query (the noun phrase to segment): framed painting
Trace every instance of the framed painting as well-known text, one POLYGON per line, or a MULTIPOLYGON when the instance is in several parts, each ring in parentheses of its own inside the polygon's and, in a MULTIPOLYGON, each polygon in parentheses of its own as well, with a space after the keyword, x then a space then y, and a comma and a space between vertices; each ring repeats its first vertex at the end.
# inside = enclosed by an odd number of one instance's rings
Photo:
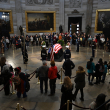
POLYGON ((95 33, 103 33, 103 28, 108 28, 106 27, 110 26, 110 9, 99 9, 101 10, 96 10, 96 14, 95 23, 95 33))
POLYGON ((55 32, 56 30, 56 12, 54 11, 25 11, 26 25, 26 30, 28 33, 39 32, 37 33, 44 32, 55 32), (50 30, 52 27, 52 31, 50 30))
POLYGON ((11 34, 14 33, 13 26, 12 15, 12 11, 10 10, 0 10, 0 30, 3 30, 5 27, 8 31, 9 30, 10 35, 11 34))

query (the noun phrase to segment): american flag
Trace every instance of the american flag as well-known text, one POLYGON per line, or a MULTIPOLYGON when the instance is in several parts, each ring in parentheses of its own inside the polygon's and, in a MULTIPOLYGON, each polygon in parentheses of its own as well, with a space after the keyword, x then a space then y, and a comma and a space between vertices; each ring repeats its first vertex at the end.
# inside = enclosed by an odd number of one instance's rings
POLYGON ((51 46, 50 57, 50 61, 53 61, 54 59, 54 55, 53 42, 53 37, 51 35, 51 46))
MULTIPOLYGON (((49 48, 48 54, 49 52, 51 56, 52 53, 53 57, 54 57, 54 52, 57 53, 58 53, 58 51, 63 47, 59 44, 56 44, 52 46, 49 48)), ((53 58, 53 59, 51 61, 55 59, 53 58)))

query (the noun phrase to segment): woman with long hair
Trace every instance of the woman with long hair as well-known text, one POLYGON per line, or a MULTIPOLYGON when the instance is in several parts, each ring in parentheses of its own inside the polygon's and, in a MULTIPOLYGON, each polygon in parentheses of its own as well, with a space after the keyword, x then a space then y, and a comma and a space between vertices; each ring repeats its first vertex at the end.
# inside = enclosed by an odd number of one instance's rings
MULTIPOLYGON (((62 107, 67 101, 67 100, 71 100, 69 101, 72 102, 72 97, 73 83, 72 85, 71 80, 67 75, 64 79, 64 82, 61 88, 62 95, 61 100, 60 109, 63 108, 61 109, 63 110, 67 110, 67 106, 66 105, 62 108, 62 107)), ((72 104, 69 105, 69 110, 73 109, 72 108, 72 104)))
MULTIPOLYGON (((104 103, 105 103, 105 101, 106 95, 104 94, 99 94, 96 99, 96 101, 91 102, 89 106, 90 109, 93 110, 94 110, 100 106, 104 103)), ((107 109, 107 105, 104 105, 97 110, 107 110, 106 107, 107 109)))
POLYGON ((80 100, 83 101, 84 101, 84 98, 83 89, 85 86, 85 71, 83 67, 81 66, 79 66, 77 71, 76 72, 76 76, 75 80, 74 80, 76 84, 75 87, 76 89, 74 95, 74 100, 75 100, 78 92, 80 89, 81 95, 81 96, 80 100))
POLYGON ((100 84, 101 79, 101 75, 102 76, 104 71, 104 67, 103 62, 101 57, 96 65, 95 69, 96 68, 95 74, 96 72, 96 82, 93 84, 100 84))

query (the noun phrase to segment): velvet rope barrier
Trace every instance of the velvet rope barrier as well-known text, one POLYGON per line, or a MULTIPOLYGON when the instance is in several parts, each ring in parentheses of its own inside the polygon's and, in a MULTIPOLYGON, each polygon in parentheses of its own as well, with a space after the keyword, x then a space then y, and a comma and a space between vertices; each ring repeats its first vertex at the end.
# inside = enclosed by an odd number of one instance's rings
POLYGON ((62 108, 68 103, 66 103, 58 110, 62 110, 62 108))
POLYGON ((36 69, 35 71, 29 74, 29 75, 33 75, 31 74, 35 73, 36 69))
POLYGON ((33 75, 28 79, 31 79, 35 74, 34 72, 33 75))
POLYGON ((91 108, 87 108, 79 106, 71 102, 69 103, 79 108, 85 109, 89 109, 91 108))

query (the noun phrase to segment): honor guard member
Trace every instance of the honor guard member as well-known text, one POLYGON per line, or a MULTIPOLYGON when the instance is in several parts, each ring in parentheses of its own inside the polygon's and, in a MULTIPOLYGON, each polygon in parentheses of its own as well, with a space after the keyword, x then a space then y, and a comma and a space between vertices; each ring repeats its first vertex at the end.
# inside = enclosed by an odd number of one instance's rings
POLYGON ((69 49, 69 46, 67 44, 66 48, 67 48, 64 53, 64 54, 65 62, 67 58, 71 58, 71 53, 69 49))
POLYGON ((76 40, 77 48, 76 52, 79 52, 79 43, 80 39, 79 36, 76 40))
POLYGON ((92 41, 92 57, 95 57, 95 52, 96 46, 95 41, 92 41))
POLYGON ((46 49, 46 45, 44 45, 43 44, 41 53, 42 61, 45 60, 46 60, 47 54, 46 49))
POLYGON ((23 43, 21 49, 22 50, 23 60, 24 64, 27 64, 28 60, 28 55, 26 47, 26 43, 25 46, 23 43))

